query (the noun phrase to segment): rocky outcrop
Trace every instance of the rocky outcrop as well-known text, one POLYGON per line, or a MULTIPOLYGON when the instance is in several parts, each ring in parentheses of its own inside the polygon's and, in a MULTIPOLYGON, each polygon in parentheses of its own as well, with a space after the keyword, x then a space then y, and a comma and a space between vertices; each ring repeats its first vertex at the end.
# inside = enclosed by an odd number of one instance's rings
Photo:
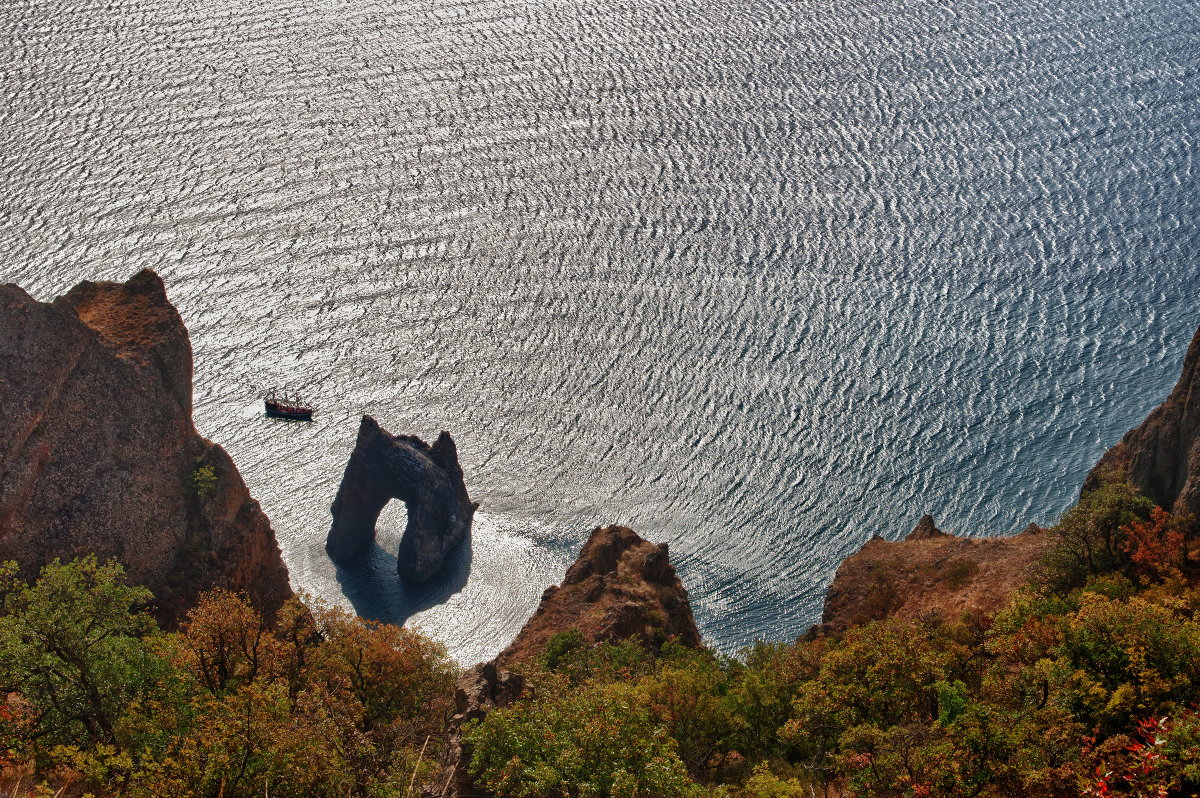
POLYGON ((1128 432, 1118 444, 1105 453, 1089 475, 1082 490, 1087 491, 1099 484, 1101 473, 1115 472, 1128 477, 1142 492, 1164 508, 1174 512, 1187 511, 1200 516, 1200 329, 1198 329, 1185 356, 1181 377, 1170 395, 1139 426, 1128 432))
POLYGON ((91 552, 122 561, 132 579, 154 591, 159 619, 169 625, 178 621, 200 592, 216 585, 244 591, 260 609, 271 615, 291 593, 274 532, 225 451, 199 435, 192 424, 192 354, 188 334, 159 277, 147 269, 123 284, 84 282, 49 304, 36 301, 16 285, 0 285, 0 504, 0 560, 16 560, 28 577, 52 558, 68 559, 91 552))
POLYGON ((477 505, 470 500, 454 442, 449 433, 442 431, 432 447, 414 436, 394 436, 383 430, 371 416, 363 416, 355 447, 350 457, 332 508, 333 522, 325 547, 335 562, 350 562, 361 556, 375 539, 375 526, 381 510, 392 499, 401 499, 407 507, 407 524, 399 548, 397 567, 401 576, 418 581, 427 580, 440 570, 448 554, 467 537, 477 505))
POLYGON ((464 750, 461 737, 462 727, 471 720, 482 720, 491 710, 505 707, 519 700, 533 695, 533 691, 524 677, 500 667, 494 661, 473 666, 457 680, 455 691, 455 713, 449 720, 447 726, 447 742, 442 754, 441 775, 436 781, 433 795, 466 798, 478 794, 473 789, 466 772, 464 750))
POLYGON ((507 666, 534 660, 553 634, 573 628, 579 629, 588 643, 634 637, 656 651, 669 638, 694 648, 702 645, 687 595, 670 561, 667 544, 650 544, 627 527, 610 526, 594 529, 561 585, 546 590, 536 611, 511 644, 496 659, 507 666))
POLYGON ((968 613, 985 620, 1006 604, 1013 591, 1029 581, 1050 540, 1043 530, 1032 525, 1020 534, 1009 538, 962 538, 938 530, 931 516, 925 515, 904 541, 890 542, 876 536, 841 564, 827 593, 819 632, 838 632, 855 625, 892 616, 915 618, 935 615, 953 621, 968 613))
POLYGON ((461 741, 461 728, 467 721, 484 718, 489 711, 533 695, 534 689, 517 670, 534 663, 553 634, 578 629, 587 645, 633 638, 656 651, 669 639, 695 648, 702 645, 686 593, 670 561, 667 544, 650 544, 627 527, 611 526, 594 529, 560 586, 547 588, 536 611, 511 644, 495 660, 471 668, 458 680, 455 693, 456 713, 449 721, 440 777, 432 794, 445 798, 469 798, 483 794, 473 789, 465 769, 466 756, 461 741))

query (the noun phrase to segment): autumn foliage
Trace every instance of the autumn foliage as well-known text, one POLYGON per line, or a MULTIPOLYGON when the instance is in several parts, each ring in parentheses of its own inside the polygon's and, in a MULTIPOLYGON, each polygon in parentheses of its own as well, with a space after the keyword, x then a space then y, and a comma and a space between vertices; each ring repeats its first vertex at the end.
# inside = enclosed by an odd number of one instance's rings
POLYGON ((530 701, 493 712, 467 734, 473 775, 495 795, 558 798, 562 796, 729 796, 733 798, 795 798, 817 796, 879 796, 885 798, 1077 798, 1081 796, 1178 797, 1200 795, 1200 592, 1188 584, 1186 521, 1155 508, 1126 483, 1115 482, 1086 498, 1051 531, 1059 545, 1036 581, 993 619, 884 619, 833 635, 782 644, 759 644, 735 658, 669 647, 657 659, 626 644, 585 646, 580 635, 566 632, 550 641, 530 701))
POLYGON ((366 622, 338 610, 288 603, 272 627, 239 595, 218 589, 204 596, 178 634, 163 634, 143 610, 150 594, 125 584, 120 566, 91 559, 47 566, 35 585, 23 584, 11 569, 5 573, 0 631, 0 685, 10 697, 8 711, 0 720, 9 772, 24 772, 53 792, 130 796, 398 796, 432 776, 449 705, 454 669, 439 646, 414 631, 366 622))
MULTIPOLYGON (((463 734, 468 774, 482 794, 520 798, 788 798, 879 796, 883 798, 1179 798, 1200 795, 1200 593, 1196 586, 1193 521, 1156 509, 1126 483, 1112 482, 1087 496, 1049 531, 1056 545, 1035 580, 994 617, 890 619, 789 643, 759 643, 732 657, 668 642, 655 654, 633 640, 593 645, 576 629, 552 636, 537 664, 526 667, 527 698, 467 724, 463 734)), ((163 634, 144 611, 150 594, 125 582, 119 565, 87 559, 48 566, 33 585, 21 580, 12 566, 0 571, 0 717, 0 764, 25 780, 22 790, 74 796, 310 796, 391 798, 440 795, 450 782, 437 774, 455 670, 440 647, 415 631, 367 622, 337 610, 290 602, 269 625, 237 594, 217 590, 205 596, 178 633, 163 634)))
POLYGON ((1154 507, 1148 520, 1133 520, 1123 530, 1123 551, 1128 556, 1131 567, 1138 575, 1151 580, 1170 579, 1180 579, 1189 563, 1186 545, 1192 521, 1190 517, 1174 516, 1159 507, 1154 507))

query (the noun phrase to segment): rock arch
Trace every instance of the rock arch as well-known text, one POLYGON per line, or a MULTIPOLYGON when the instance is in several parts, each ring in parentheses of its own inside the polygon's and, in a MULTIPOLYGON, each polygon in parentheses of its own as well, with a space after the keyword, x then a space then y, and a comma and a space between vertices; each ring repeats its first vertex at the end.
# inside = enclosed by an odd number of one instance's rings
POLYGON ((363 416, 355 447, 350 457, 332 508, 333 522, 325 548, 334 561, 347 564, 361 556, 375 539, 375 527, 379 514, 390 500, 399 499, 406 504, 408 521, 398 549, 397 570, 403 578, 426 581, 440 570, 447 555, 468 535, 477 503, 470 501, 454 441, 448 432, 442 431, 432 447, 415 436, 392 436, 370 416, 363 416))

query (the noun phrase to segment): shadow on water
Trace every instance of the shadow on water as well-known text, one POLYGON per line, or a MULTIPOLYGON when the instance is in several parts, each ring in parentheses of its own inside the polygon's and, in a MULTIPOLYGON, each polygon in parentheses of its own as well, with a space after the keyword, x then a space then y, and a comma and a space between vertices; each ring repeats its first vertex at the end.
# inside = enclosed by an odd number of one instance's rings
POLYGON ((426 583, 415 583, 404 579, 397 572, 397 556, 391 552, 397 548, 393 541, 384 539, 387 549, 377 540, 359 561, 348 566, 336 565, 336 578, 344 595, 358 615, 366 619, 402 626, 411 616, 443 603, 464 588, 468 581, 472 560, 471 533, 448 555, 446 565, 426 583))

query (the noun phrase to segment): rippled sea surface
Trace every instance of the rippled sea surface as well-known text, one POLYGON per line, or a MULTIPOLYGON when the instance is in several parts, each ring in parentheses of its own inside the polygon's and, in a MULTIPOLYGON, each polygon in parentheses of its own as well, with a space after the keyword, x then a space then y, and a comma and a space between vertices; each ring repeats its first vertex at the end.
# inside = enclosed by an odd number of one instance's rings
POLYGON ((898 539, 928 510, 943 527, 971 535, 1011 533, 1063 510, 1092 462, 1167 393, 1200 315, 1199 145, 1200 8, 1194 0, 412 0, 7 0, 0 9, 4 69, 0 110, 0 275, 46 300, 82 279, 124 279, 147 265, 161 272, 194 337, 198 427, 229 450, 275 527, 296 587, 376 617, 420 623, 465 662, 491 655, 508 642, 595 524, 621 522, 670 545, 708 640, 729 651, 756 638, 790 639, 815 621, 835 566, 873 534, 898 539), (337 570, 322 552, 329 508, 363 412, 395 432, 456 435, 472 495, 482 502, 470 551, 462 551, 444 578, 422 588, 399 584, 393 555, 405 512, 395 503, 380 521, 380 547, 360 569, 337 570), (266 384, 304 390, 319 406, 311 426, 266 421, 256 397, 266 384))

